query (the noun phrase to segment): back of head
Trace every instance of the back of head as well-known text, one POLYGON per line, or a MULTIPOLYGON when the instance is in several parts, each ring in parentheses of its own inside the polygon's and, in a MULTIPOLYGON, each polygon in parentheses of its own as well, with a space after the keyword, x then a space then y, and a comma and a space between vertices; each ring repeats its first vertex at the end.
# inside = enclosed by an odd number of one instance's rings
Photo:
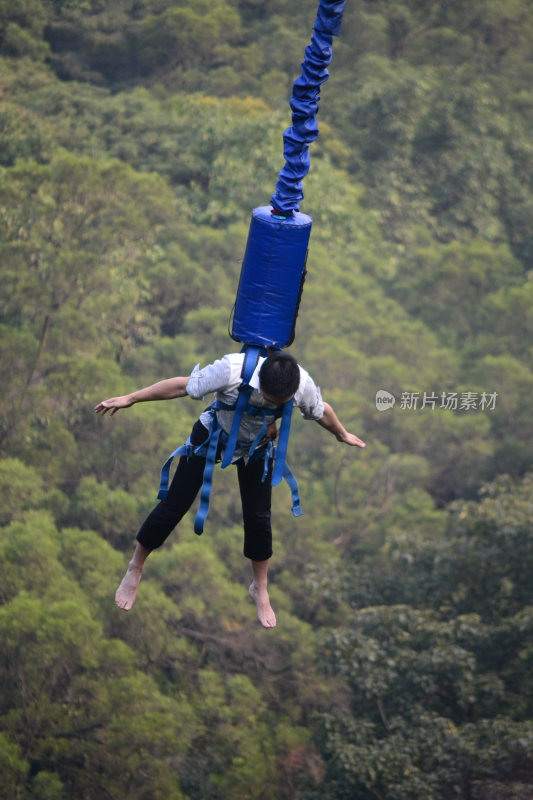
POLYGON ((289 354, 280 352, 268 356, 262 364, 259 374, 260 387, 263 392, 274 398, 285 400, 293 396, 298 388, 300 380, 300 373, 297 361, 289 354))

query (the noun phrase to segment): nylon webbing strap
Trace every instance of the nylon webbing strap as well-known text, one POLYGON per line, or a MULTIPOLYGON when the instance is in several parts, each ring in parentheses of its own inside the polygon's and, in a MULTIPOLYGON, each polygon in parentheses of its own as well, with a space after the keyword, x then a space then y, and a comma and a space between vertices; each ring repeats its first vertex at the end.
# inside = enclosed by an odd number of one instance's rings
POLYGON ((241 385, 233 419, 232 425, 221 466, 223 469, 231 464, 234 454, 238 438, 238 435, 243 415, 248 405, 249 398, 253 390, 248 384, 251 379, 257 365, 262 348, 257 346, 246 347, 241 378, 241 385))
POLYGON ((168 492, 170 469, 172 461, 176 455, 186 455, 190 454, 192 447, 188 439, 186 444, 179 447, 171 454, 163 466, 161 470, 160 483, 157 498, 161 500, 166 499, 168 492))
POLYGON ((294 398, 291 398, 288 402, 284 404, 277 447, 276 446, 275 462, 272 480, 272 486, 278 485, 284 477, 284 467, 290 431, 290 427, 294 402, 294 398))
POLYGON ((240 392, 234 414, 232 425, 221 466, 223 469, 231 464, 237 442, 242 417, 248 405, 248 400, 252 390, 250 386, 249 388, 240 392))
POLYGON ((284 463, 283 477, 286 481, 289 487, 291 492, 292 503, 291 510, 294 517, 301 516, 303 513, 301 506, 298 484, 294 475, 286 463, 284 463))
POLYGON ((210 436, 203 476, 203 480, 200 499, 200 505, 194 521, 194 530, 196 534, 202 535, 204 525, 209 509, 210 496, 212 487, 214 470, 218 445, 222 429, 217 427, 210 436))

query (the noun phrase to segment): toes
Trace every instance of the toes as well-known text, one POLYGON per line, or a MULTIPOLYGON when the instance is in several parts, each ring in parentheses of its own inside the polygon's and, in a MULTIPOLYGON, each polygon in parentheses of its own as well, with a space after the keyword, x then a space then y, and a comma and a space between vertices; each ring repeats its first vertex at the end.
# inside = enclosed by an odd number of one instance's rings
POLYGON ((250 596, 254 601, 256 603, 258 619, 262 626, 268 629, 276 627, 277 623, 276 617, 274 612, 270 605, 269 600, 262 597, 260 598, 252 582, 248 590, 250 596))
POLYGON ((132 598, 129 593, 125 592, 120 586, 116 593, 115 598, 116 606, 124 610, 130 610, 133 604, 135 597, 132 598))

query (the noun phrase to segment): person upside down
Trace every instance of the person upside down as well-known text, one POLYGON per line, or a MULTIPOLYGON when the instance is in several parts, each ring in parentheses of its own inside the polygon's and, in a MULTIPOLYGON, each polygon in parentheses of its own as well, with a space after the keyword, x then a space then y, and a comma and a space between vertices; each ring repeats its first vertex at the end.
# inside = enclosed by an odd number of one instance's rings
MULTIPOLYGON (((242 506, 244 530, 244 556, 251 561, 252 579, 248 592, 256 604, 258 620, 266 628, 276 627, 276 617, 269 600, 267 580, 269 561, 272 555, 271 502, 272 459, 267 459, 267 479, 263 458, 249 458, 248 451, 263 425, 263 417, 245 413, 241 421, 238 437, 238 445, 233 457, 237 470, 242 506)), ((253 389, 249 399, 250 406, 264 410, 266 433, 255 453, 260 454, 277 435, 275 410, 292 398, 306 420, 316 421, 335 436, 339 442, 363 448, 366 443, 344 428, 330 405, 323 401, 320 390, 311 377, 289 353, 274 352, 259 360, 249 384, 253 389)), ((166 497, 151 511, 138 532, 134 553, 115 595, 117 607, 129 611, 134 604, 145 561, 151 552, 160 547, 192 505, 202 485, 206 458, 199 454, 181 456, 166 497)), ((93 410, 104 415, 110 410, 111 415, 136 403, 185 397, 200 399, 213 392, 220 405, 233 406, 239 394, 244 357, 243 352, 225 355, 203 369, 195 368, 189 377, 177 377, 164 380, 129 394, 108 399, 97 404, 93 410)), ((207 439, 212 413, 216 414, 218 424, 226 434, 230 433, 234 410, 205 410, 193 426, 189 440, 193 447, 200 447, 207 439)), ((223 450, 216 455, 222 457, 223 450)))

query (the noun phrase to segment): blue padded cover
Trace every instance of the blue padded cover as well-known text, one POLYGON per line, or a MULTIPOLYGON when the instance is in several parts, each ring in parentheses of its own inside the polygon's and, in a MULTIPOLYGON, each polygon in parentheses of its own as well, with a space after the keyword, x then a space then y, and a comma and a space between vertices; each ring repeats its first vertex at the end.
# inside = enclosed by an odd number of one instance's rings
POLYGON ((289 345, 294 337, 294 330, 311 229, 312 219, 299 211, 286 219, 274 218, 270 205, 253 209, 246 249, 238 288, 231 334, 232 338, 245 344, 255 344, 282 348, 289 345))

